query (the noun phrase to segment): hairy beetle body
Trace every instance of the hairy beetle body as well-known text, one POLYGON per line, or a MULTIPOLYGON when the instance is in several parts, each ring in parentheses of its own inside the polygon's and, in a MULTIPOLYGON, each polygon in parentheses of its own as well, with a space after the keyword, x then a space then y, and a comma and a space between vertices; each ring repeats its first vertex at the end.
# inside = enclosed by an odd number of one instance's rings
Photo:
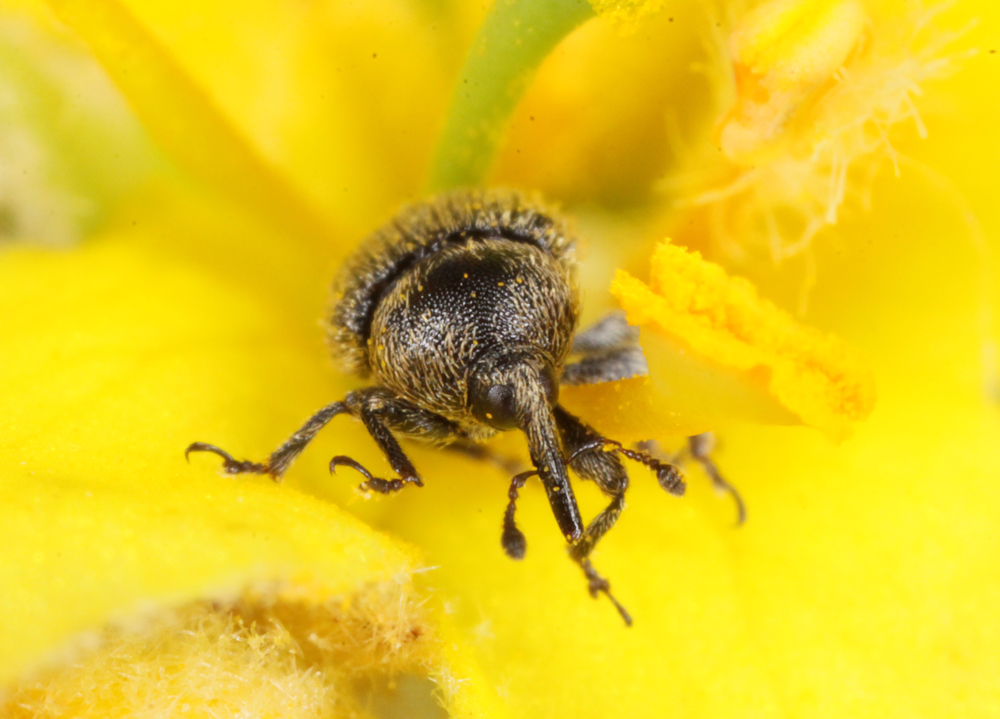
POLYGON ((539 209, 537 204, 526 202, 518 193, 493 191, 450 194, 433 203, 422 203, 407 208, 365 240, 342 267, 333 283, 333 299, 327 321, 328 345, 333 356, 345 370, 366 378, 371 374, 369 343, 374 316, 380 302, 401 278, 441 251, 486 239, 502 239, 517 245, 535 247, 557 263, 567 283, 575 285, 575 244, 563 223, 539 209))
POLYGON ((470 374, 484 371, 494 359, 525 351, 538 352, 548 366, 562 368, 569 353, 577 320, 577 297, 564 267, 538 247, 502 239, 486 239, 445 248, 421 261, 397 281, 378 304, 368 340, 368 358, 376 382, 394 391, 398 396, 459 424, 471 439, 486 439, 497 431, 472 414, 468 399, 470 374))
POLYGON ((571 556, 583 569, 592 595, 608 595, 627 623, 632 621, 588 560, 592 550, 621 514, 629 479, 620 457, 637 461, 652 469, 663 489, 681 495, 685 487, 677 468, 641 450, 625 448, 577 419, 558 404, 559 385, 603 382, 646 373, 636 332, 617 313, 577 336, 579 304, 575 275, 575 243, 564 222, 536 203, 509 191, 459 191, 407 208, 367 239, 350 257, 336 277, 326 323, 329 351, 342 368, 374 383, 320 409, 263 463, 236 460, 213 444, 193 443, 187 451, 210 451, 222 456, 227 473, 266 473, 278 480, 302 450, 333 417, 346 413, 360 420, 384 453, 397 477, 383 480, 347 456, 334 457, 329 467, 349 466, 366 477, 362 490, 389 493, 423 481, 395 437, 402 435, 481 457, 491 454, 478 443, 502 431, 520 429, 526 440, 534 468, 512 478, 500 542, 511 558, 523 557, 527 541, 514 522, 517 493, 532 476, 540 479, 571 556), (594 483, 612 500, 588 525, 583 524, 567 471, 594 483))

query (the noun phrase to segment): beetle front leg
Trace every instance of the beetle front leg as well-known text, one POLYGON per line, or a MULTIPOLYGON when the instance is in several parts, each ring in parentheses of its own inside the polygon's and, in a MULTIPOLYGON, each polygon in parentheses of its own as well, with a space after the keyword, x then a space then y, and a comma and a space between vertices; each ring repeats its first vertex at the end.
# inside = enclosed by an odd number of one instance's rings
POLYGON ((564 449, 569 456, 568 464, 581 478, 594 482, 611 501, 587 526, 582 536, 570 546, 569 552, 572 559, 579 564, 588 581, 588 589, 593 597, 603 592, 613 604, 629 627, 632 623, 631 616, 610 592, 610 583, 597 572, 588 558, 598 542, 615 524, 625 505, 625 493, 629 485, 627 472, 615 453, 603 451, 605 439, 594 430, 558 405, 553 413, 559 429, 564 449))
POLYGON ((598 542, 615 524, 625 505, 625 493, 629 485, 628 475, 620 460, 614 453, 603 451, 606 439, 589 426, 558 405, 553 412, 559 430, 570 468, 583 479, 593 481, 605 495, 611 498, 610 504, 588 524, 582 537, 572 545, 571 555, 577 562, 587 558, 598 542))
MULTIPOLYGON (((396 492, 408 484, 424 485, 412 463, 401 447, 387 424, 401 424, 400 419, 409 417, 411 407, 381 388, 374 387, 352 392, 347 399, 352 414, 358 416, 389 462, 392 469, 398 476, 392 479, 386 479, 375 476, 354 459, 339 454, 330 461, 330 472, 335 473, 337 466, 347 466, 357 471, 366 478, 358 488, 363 492, 373 491, 384 494, 396 492)), ((431 414, 417 408, 411 408, 417 414, 431 414)))
POLYGON ((417 476, 410 479, 397 478, 389 480, 373 476, 365 467, 352 458, 340 454, 332 459, 329 466, 331 473, 335 473, 337 466, 347 466, 361 473, 366 479, 359 487, 362 492, 373 491, 384 494, 388 494, 400 490, 409 483, 414 483, 418 486, 424 486, 417 476))
POLYGON ((234 459, 229 453, 216 446, 201 442, 193 442, 185 451, 185 457, 189 458, 190 452, 210 452, 222 457, 224 471, 228 474, 269 474, 275 482, 280 481, 284 473, 295 459, 325 426, 337 415, 350 412, 346 402, 334 402, 322 408, 306 421, 304 425, 270 455, 267 461, 262 463, 234 459))
POLYGON ((409 484, 423 487, 423 482, 412 463, 393 434, 395 432, 428 442, 448 442, 462 436, 459 427, 443 417, 415 406, 399 398, 384 388, 371 387, 350 393, 345 401, 351 413, 360 418, 362 422, 385 456, 397 477, 390 479, 377 478, 356 461, 346 456, 335 456, 329 465, 332 473, 337 466, 347 466, 356 470, 366 478, 359 488, 363 491, 373 491, 386 494, 398 491, 409 484))

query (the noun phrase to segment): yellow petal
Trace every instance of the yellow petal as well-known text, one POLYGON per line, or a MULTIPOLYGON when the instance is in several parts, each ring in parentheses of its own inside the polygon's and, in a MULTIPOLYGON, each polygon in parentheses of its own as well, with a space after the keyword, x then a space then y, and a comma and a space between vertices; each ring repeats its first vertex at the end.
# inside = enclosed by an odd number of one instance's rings
POLYGON ((154 112, 144 120, 171 133, 171 151, 197 164, 205 175, 248 190, 248 201, 273 210, 279 220, 288 192, 298 196, 297 213, 304 205, 319 214, 328 247, 354 243, 406 199, 421 192, 453 78, 486 7, 465 2, 444 9, 398 0, 379 3, 378 9, 349 3, 283 4, 262 0, 248 4, 163 2, 143 0, 95 3, 56 0, 63 14, 77 7, 72 24, 90 41, 129 39, 134 51, 125 56, 98 53, 112 76, 128 72, 146 80, 120 78, 129 95, 154 112), (275 197, 267 196, 275 181, 240 174, 247 163, 234 153, 233 139, 214 132, 220 118, 234 137, 284 185, 275 197), (164 57, 170 65, 171 79, 161 86, 164 57), (114 19, 114 24, 98 23, 99 18, 114 19), (112 31, 128 25, 125 35, 112 31))
MULTIPOLYGON (((281 394, 278 404, 303 413, 344 388, 330 386, 295 325, 238 287, 203 274, 196 265, 143 248, 124 230, 86 249, 61 255, 9 249, 0 264, 0 313, 9 319, 0 342, 5 470, 0 490, 3 517, 13 541, 0 564, 0 680, 7 681, 44 660, 49 661, 44 691, 31 682, 14 686, 13 704, 70 706, 97 716, 139 709, 121 697, 157 695, 166 706, 182 695, 193 708, 218 701, 243 710, 276 700, 250 682, 223 682, 244 663, 257 667, 256 680, 305 691, 332 686, 349 705, 359 674, 384 683, 406 674, 424 678, 419 690, 428 698, 434 681, 448 705, 482 712, 490 703, 473 665, 455 647, 440 608, 423 608, 428 598, 410 584, 420 556, 330 504, 264 478, 233 479, 209 470, 205 456, 184 462, 183 449, 193 439, 230 439, 235 449, 253 439, 232 399, 286 374, 313 380, 281 394), (67 670, 59 653, 79 646, 84 632, 97 633, 103 643, 67 670), (274 657, 288 641, 302 652, 291 665, 274 657), (270 365, 278 374, 265 378, 258 371, 270 365)), ((246 417, 278 417, 281 428, 262 441, 276 441, 302 418, 259 406, 246 417)))
POLYGON ((0 241, 14 239, 63 247, 75 243, 103 222, 117 205, 165 167, 162 158, 156 154, 144 132, 95 60, 41 9, 33 3, 0 9, 0 71, 5 99, 0 110, 0 153, 3 159, 0 174, 0 192, 3 216, 0 241))
POLYGON ((663 6, 662 0, 590 0, 590 4, 599 15, 610 19, 620 26, 627 30, 634 30, 638 25, 639 21, 662 10, 663 6))
POLYGON ((698 53, 707 24, 703 3, 685 0, 643 21, 641 31, 625 35, 605 17, 586 23, 573 33, 545 60, 514 113, 506 142, 500 149, 490 182, 540 191, 550 198, 586 206, 596 202, 616 206, 632 206, 644 202, 670 162, 677 123, 685 127, 704 112, 704 100, 691 94, 692 79, 689 66, 691 56, 698 53))
POLYGON ((53 0, 52 5, 61 19, 72 27, 88 44, 126 96, 152 136, 183 166, 222 195, 238 199, 252 212, 259 212, 278 227, 286 228, 292 236, 315 247, 333 231, 273 169, 268 166, 182 68, 174 57, 117 1, 81 2, 74 0, 53 0))

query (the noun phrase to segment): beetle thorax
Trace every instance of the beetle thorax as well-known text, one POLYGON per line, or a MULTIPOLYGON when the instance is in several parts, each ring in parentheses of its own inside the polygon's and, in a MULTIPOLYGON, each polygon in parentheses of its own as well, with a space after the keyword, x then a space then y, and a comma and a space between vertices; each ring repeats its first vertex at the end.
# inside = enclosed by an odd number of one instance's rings
POLYGON ((422 260, 388 288, 374 313, 369 341, 369 358, 376 381, 410 402, 460 423, 471 431, 478 427, 467 406, 469 372, 477 365, 481 367, 516 352, 526 352, 550 364, 558 379, 568 355, 578 320, 578 297, 573 279, 552 256, 530 244, 497 238, 472 240, 446 248, 422 260))

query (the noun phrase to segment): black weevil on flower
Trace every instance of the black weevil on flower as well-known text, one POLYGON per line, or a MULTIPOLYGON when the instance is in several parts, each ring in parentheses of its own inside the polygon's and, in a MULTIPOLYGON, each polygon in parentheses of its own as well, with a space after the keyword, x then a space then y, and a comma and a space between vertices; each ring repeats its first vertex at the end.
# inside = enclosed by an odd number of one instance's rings
MULTIPOLYGON (((571 557, 584 569, 592 596, 605 593, 629 625, 632 618, 610 593, 609 583, 595 571, 588 557, 598 541, 614 525, 623 508, 628 476, 619 455, 647 465, 667 492, 680 497, 686 488, 678 469, 640 449, 629 449, 591 428, 558 404, 559 384, 591 384, 646 374, 637 332, 615 313, 574 337, 580 315, 575 277, 575 244, 562 220, 516 192, 491 190, 453 192, 406 209, 366 240, 345 264, 336 278, 327 323, 329 351, 347 370, 375 383, 321 409, 263 463, 240 461, 216 446, 196 441, 185 452, 209 451, 223 457, 225 472, 267 474, 277 481, 312 439, 335 415, 348 414, 361 420, 399 477, 380 479, 350 457, 334 456, 329 467, 350 466, 365 477, 361 490, 389 493, 423 481, 394 436, 400 435, 486 458, 490 454, 479 444, 500 432, 519 428, 526 437, 534 469, 513 477, 503 523, 502 544, 509 557, 523 558, 527 541, 513 519, 518 491, 531 476, 540 476, 571 557), (566 469, 594 482, 612 502, 584 527, 566 469)), ((704 464, 708 457, 691 442, 693 456, 704 464)), ((733 491, 719 478, 717 486, 733 491)))

